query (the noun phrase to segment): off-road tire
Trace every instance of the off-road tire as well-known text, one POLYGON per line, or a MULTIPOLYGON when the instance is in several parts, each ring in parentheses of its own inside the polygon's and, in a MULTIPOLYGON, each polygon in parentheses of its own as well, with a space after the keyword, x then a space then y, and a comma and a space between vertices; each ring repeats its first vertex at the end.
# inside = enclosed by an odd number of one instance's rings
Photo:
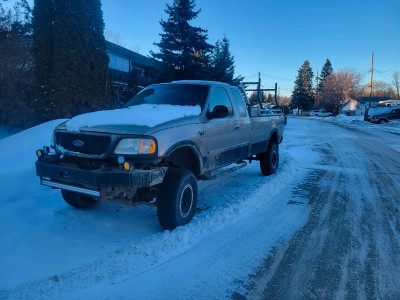
POLYGON ((93 207, 100 201, 90 196, 77 193, 65 190, 61 190, 62 196, 65 202, 71 206, 82 209, 88 209, 93 207))
POLYGON ((157 213, 160 225, 166 230, 172 230, 179 226, 183 226, 191 221, 195 213, 197 203, 198 193, 197 179, 190 170, 175 168, 169 168, 161 185, 157 198, 157 213))
POLYGON ((261 171, 264 176, 268 176, 273 174, 277 171, 279 164, 279 148, 277 143, 275 142, 270 142, 270 143, 266 152, 261 155, 260 160, 260 167, 261 171))

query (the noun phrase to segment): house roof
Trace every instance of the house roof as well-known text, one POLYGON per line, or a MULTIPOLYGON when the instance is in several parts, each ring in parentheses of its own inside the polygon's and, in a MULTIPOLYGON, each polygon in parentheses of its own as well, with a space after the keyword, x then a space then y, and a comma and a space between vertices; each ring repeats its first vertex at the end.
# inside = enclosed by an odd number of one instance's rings
MULTIPOLYGON (((377 102, 385 100, 389 100, 391 98, 389 97, 371 97, 371 102, 377 102)), ((356 100, 359 102, 368 102, 370 101, 370 97, 361 97, 356 100)))
POLYGON ((123 47, 111 42, 107 41, 106 40, 106 44, 107 52, 113 54, 130 59, 132 62, 133 66, 146 67, 157 68, 158 63, 155 59, 148 57, 145 56, 123 47))

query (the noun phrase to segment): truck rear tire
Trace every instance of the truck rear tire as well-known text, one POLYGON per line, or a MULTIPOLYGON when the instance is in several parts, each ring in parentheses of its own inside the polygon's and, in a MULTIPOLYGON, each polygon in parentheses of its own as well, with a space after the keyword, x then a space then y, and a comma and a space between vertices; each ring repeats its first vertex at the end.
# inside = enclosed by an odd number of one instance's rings
POLYGON ((99 201, 94 198, 90 196, 64 190, 61 190, 62 196, 65 202, 71 206, 76 207, 74 208, 86 209, 91 208, 96 205, 99 201))
POLYGON ((260 162, 260 167, 261 171, 264 176, 268 176, 274 174, 278 168, 279 164, 279 148, 277 143, 275 142, 271 142, 268 146, 268 148, 266 152, 261 155, 260 162))
POLYGON ((157 213, 160 225, 166 230, 172 230, 179 226, 185 225, 191 221, 195 213, 197 202, 198 194, 197 179, 191 171, 185 169, 169 168, 166 174, 157 198, 157 213))

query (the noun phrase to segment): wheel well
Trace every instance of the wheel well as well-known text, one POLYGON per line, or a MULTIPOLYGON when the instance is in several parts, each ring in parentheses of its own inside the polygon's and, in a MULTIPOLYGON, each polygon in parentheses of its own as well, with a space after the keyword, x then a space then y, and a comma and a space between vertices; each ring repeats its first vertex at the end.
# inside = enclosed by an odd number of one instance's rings
POLYGON ((278 146, 279 144, 279 140, 277 132, 275 132, 277 131, 273 132, 269 140, 268 145, 268 147, 271 142, 275 142, 278 146))
POLYGON ((195 152, 191 147, 187 146, 183 146, 178 148, 171 153, 166 159, 167 162, 172 165, 178 167, 185 169, 191 170, 196 176, 200 176, 200 165, 199 160, 195 152))

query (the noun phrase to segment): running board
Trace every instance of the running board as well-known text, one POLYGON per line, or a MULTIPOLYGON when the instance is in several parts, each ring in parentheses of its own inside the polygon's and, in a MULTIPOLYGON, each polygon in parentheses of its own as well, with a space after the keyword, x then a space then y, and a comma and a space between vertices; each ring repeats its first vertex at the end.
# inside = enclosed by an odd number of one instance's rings
POLYGON ((247 162, 243 162, 241 163, 228 169, 217 169, 217 170, 212 172, 210 175, 206 175, 202 176, 201 180, 214 180, 219 178, 236 171, 246 166, 247 164, 247 162))
POLYGON ((58 189, 61 189, 69 191, 87 195, 96 197, 100 197, 100 191, 79 187, 73 185, 65 184, 60 183, 44 179, 41 179, 41 183, 42 185, 58 189))

